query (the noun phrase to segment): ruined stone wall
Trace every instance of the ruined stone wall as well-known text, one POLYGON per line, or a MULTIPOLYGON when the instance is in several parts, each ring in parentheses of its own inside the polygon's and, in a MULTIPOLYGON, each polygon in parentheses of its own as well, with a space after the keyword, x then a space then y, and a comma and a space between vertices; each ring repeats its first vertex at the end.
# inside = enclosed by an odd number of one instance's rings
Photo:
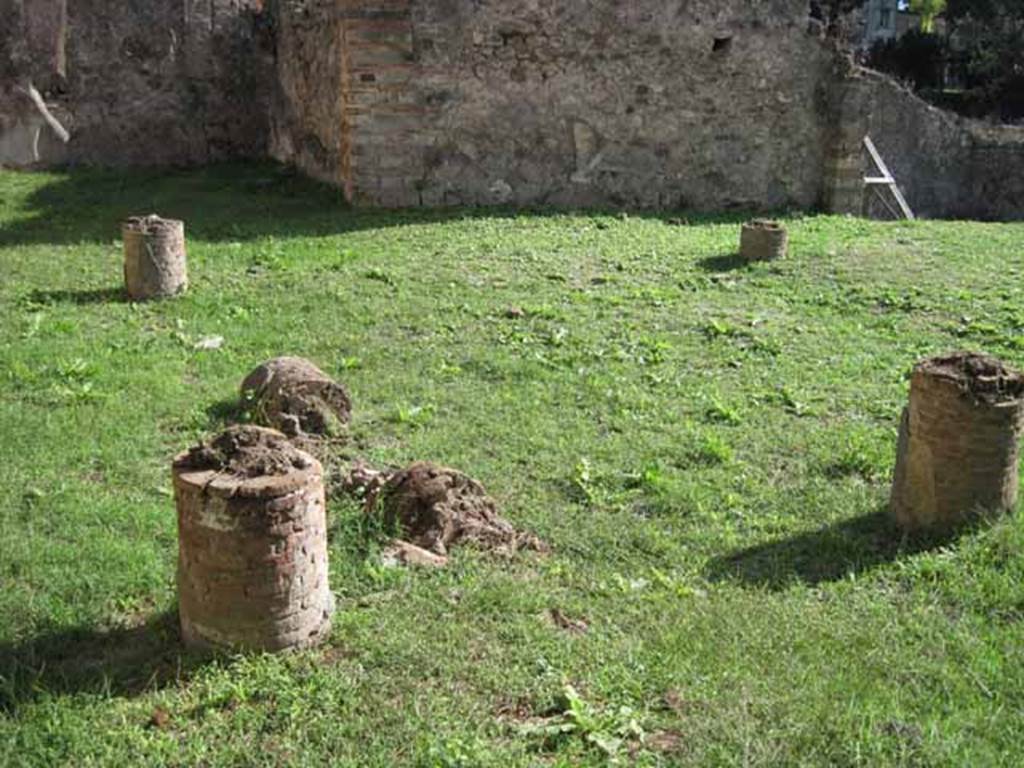
POLYGON ((249 0, 0 0, 0 164, 48 166, 64 162, 115 165, 199 164, 234 157, 274 157, 344 189, 349 200, 368 205, 544 204, 555 206, 689 207, 697 210, 797 208, 859 213, 863 204, 863 134, 870 133, 919 215, 1024 218, 1024 129, 986 126, 933 109, 883 76, 856 68, 811 16, 808 0, 249 0), (60 143, 22 86, 29 81, 43 92, 53 114, 71 130, 70 144, 60 143))
MULTIPOLYGON (((827 128, 823 105, 834 54, 820 38, 820 25, 810 24, 805 0, 635 0, 629 3, 606 0, 339 0, 283 4, 279 51, 312 47, 291 36, 327 36, 342 54, 324 63, 326 81, 342 83, 342 95, 302 130, 283 130, 275 155, 286 161, 297 157, 308 171, 313 152, 298 150, 304 144, 322 143, 324 162, 313 173, 344 185, 353 201, 384 205, 429 204, 545 203, 555 205, 685 206, 702 209, 814 206, 821 198, 827 128), (290 19, 313 7, 317 18, 309 33, 290 19)), ((309 86, 293 82, 304 69, 278 59, 284 97, 309 86)))
POLYGON ((935 218, 1024 219, 1024 127, 993 125, 966 119, 931 106, 890 79, 877 73, 862 71, 860 77, 866 85, 868 100, 865 106, 864 130, 873 140, 917 215, 935 218))
POLYGON ((76 128, 69 152, 74 160, 110 163, 201 163, 238 156, 258 157, 265 153, 269 94, 272 83, 272 51, 260 41, 257 15, 262 3, 243 0, 182 0, 159 4, 138 0, 77 0, 70 6, 72 33, 69 40, 69 92, 76 128))
MULTIPOLYGON (((66 47, 67 13, 66 0, 0 0, 0 17, 3 21, 0 31, 0 164, 28 165, 43 157, 52 160, 64 157, 64 146, 46 126, 46 121, 29 94, 29 87, 46 92, 62 85, 66 72, 66 47)), ((58 118, 66 121, 67 115, 54 105, 52 112, 58 118)))
MULTIPOLYGON (((262 0, 174 0, 160 3, 133 0, 0 0, 0 10, 10 22, 0 29, 0 51, 4 52, 0 91, 11 92, 16 82, 32 81, 71 131, 71 141, 64 147, 44 129, 40 135, 38 164, 47 165, 63 162, 114 165, 145 164, 195 164, 233 157, 265 156, 268 127, 269 99, 273 81, 273 51, 269 36, 262 33, 262 0), (57 18, 66 18, 66 24, 54 24, 57 18)), ((23 156, 25 141, 36 118, 20 98, 0 98, 0 164, 30 165, 35 158, 23 156)))
POLYGON ((1021 130, 966 121, 931 107, 882 76, 858 68, 828 40, 802 0, 633 0, 289 0, 279 7, 277 96, 271 155, 342 187, 351 201, 370 205, 539 204, 566 206, 687 207, 702 210, 822 206, 831 211, 858 213, 864 208, 864 135, 870 132, 919 215, 1018 218, 1024 215, 1021 130))

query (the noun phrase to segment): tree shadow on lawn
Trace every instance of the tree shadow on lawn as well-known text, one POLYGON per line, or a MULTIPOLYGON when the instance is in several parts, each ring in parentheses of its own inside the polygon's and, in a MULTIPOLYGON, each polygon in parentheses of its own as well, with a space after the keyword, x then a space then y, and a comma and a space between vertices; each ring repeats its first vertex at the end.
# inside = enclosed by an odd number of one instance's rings
MULTIPOLYGON (((575 211, 540 207, 466 207, 386 209, 352 208, 345 203, 340 189, 306 178, 289 168, 269 162, 218 164, 199 169, 166 169, 124 170, 71 169, 32 193, 25 202, 29 215, 0 226, 0 246, 43 244, 110 244, 120 238, 120 224, 126 216, 153 213, 186 221, 186 236, 195 242, 236 242, 268 237, 326 236, 371 229, 472 219, 513 219, 519 216, 606 215, 618 213, 612 210, 575 211)), ((738 223, 749 219, 749 211, 694 216, 693 224, 738 223)), ((637 211, 630 216, 662 220, 668 225, 676 221, 672 211, 637 211)))
POLYGON ((706 575, 713 581, 737 580, 746 584, 780 591, 798 581, 811 585, 839 580, 851 573, 860 573, 882 565, 950 543, 964 533, 966 529, 944 534, 907 535, 892 521, 887 509, 878 511, 785 539, 751 547, 711 560, 706 569, 706 575))
POLYGON ((205 410, 208 420, 208 429, 212 431, 219 431, 235 424, 250 423, 244 404, 238 396, 219 400, 208 406, 205 410))
POLYGON ((0 643, 0 713, 14 713, 22 706, 49 695, 91 694, 129 697, 178 683, 214 657, 189 651, 181 643, 176 609, 158 615, 138 626, 101 630, 88 627, 65 629, 43 634, 19 644, 0 643))
POLYGON ((128 295, 122 287, 112 287, 110 288, 74 290, 33 290, 27 295, 27 300, 33 304, 48 305, 67 303, 78 305, 84 305, 118 303, 128 303, 128 295))
POLYGON ((702 259, 697 262, 698 266, 703 270, 710 273, 716 273, 736 271, 741 270, 750 266, 752 263, 745 259, 738 253, 732 253, 707 257, 702 259))

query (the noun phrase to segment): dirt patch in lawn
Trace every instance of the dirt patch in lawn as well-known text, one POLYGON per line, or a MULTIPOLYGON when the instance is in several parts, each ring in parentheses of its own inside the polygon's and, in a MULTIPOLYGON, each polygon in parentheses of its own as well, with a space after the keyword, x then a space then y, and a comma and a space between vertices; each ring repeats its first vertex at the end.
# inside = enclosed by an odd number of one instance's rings
POLYGON ((360 468, 360 485, 367 486, 366 505, 367 514, 382 514, 385 525, 396 530, 402 539, 438 555, 446 555, 451 545, 469 543, 483 549, 508 553, 526 549, 546 551, 547 547, 534 535, 518 531, 498 513, 497 506, 479 482, 457 470, 425 462, 417 462, 386 477, 367 478, 365 465, 360 468))

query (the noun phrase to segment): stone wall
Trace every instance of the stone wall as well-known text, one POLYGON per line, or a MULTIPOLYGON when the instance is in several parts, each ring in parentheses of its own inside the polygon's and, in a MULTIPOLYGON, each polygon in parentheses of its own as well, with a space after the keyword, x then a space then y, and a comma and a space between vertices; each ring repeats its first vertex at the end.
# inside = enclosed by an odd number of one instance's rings
MULTIPOLYGON (((316 66, 327 69, 323 81, 342 84, 341 96, 302 129, 282 130, 273 154, 344 186, 353 201, 384 205, 427 204, 545 203, 555 205, 685 206, 703 210, 728 208, 810 207, 820 201, 827 129, 821 108, 830 75, 833 52, 820 38, 820 26, 809 22, 805 0, 633 0, 552 0, 338 0, 330 3, 287 3, 281 8, 279 51, 311 48, 310 39, 329 37, 333 58, 316 66), (311 152, 299 148, 316 145, 325 162, 310 170, 311 152), (300 17, 315 6, 316 21, 304 27, 300 17)), ((309 87, 293 81, 310 67, 278 58, 283 97, 293 113, 309 109, 288 96, 309 87)))
MULTIPOLYGON (((0 17, 5 21, 0 30, 0 165, 7 163, 18 165, 31 164, 42 158, 52 160, 64 157, 64 146, 47 127, 47 121, 29 94, 29 85, 45 92, 60 86, 66 74, 66 49, 67 13, 66 0, 0 0, 0 17)), ((54 105, 55 116, 66 120, 67 116, 54 105)))
POLYGON ((986 124, 980 121, 965 119, 929 105, 885 76, 862 70, 858 75, 867 93, 863 131, 870 134, 916 215, 934 218, 1024 219, 1024 127, 986 124))
POLYGON ((0 31, 3 70, 0 74, 0 165, 51 165, 63 162, 113 165, 166 164, 195 164, 233 157, 256 157, 266 155, 270 93, 273 85, 273 50, 270 36, 263 33, 262 0, 174 0, 162 3, 127 0, 0 0, 0 12, 8 22, 0 31), (38 159, 23 154, 38 120, 22 98, 11 95, 18 83, 33 82, 71 130, 71 141, 64 147, 44 129, 40 135, 38 159))
POLYGON ((271 155, 344 188, 350 201, 369 205, 536 204, 567 206, 686 207, 701 210, 823 207, 837 212, 862 212, 864 201, 864 134, 871 134, 919 215, 1018 218, 1024 213, 1019 177, 1006 178, 1001 169, 1020 169, 1024 158, 1024 137, 1020 129, 982 126, 931 108, 884 77, 858 68, 823 35, 804 0, 633 0, 327 0, 289 0, 279 8, 278 91, 271 155))
POLYGON ((371 205, 542 204, 556 206, 684 207, 699 210, 809 208, 858 213, 864 206, 862 136, 870 134, 921 216, 1024 217, 1024 129, 982 125, 933 109, 883 76, 857 69, 812 17, 808 0, 268 0, 75 0, 0 0, 0 131, 0 164, 47 166, 67 161, 111 165, 196 164, 234 157, 274 157, 344 189, 349 201, 371 205), (61 145, 21 86, 30 81, 43 91, 54 115, 71 129, 71 143, 61 145))

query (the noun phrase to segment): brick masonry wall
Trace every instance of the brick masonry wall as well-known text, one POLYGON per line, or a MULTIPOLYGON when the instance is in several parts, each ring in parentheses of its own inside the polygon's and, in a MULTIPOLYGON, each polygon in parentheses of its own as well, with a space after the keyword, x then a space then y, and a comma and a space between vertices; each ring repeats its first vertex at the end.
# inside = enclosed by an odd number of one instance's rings
MULTIPOLYGON (((820 110, 832 56, 800 0, 665 3, 655 0, 536 3, 532 0, 469 3, 463 0, 338 0, 317 5, 323 23, 340 30, 343 52, 328 64, 342 86, 341 129, 320 125, 315 132, 341 161, 317 175, 341 183, 353 201, 379 205, 530 203, 565 205, 689 206, 694 208, 812 206, 821 198, 826 132, 820 110)), ((288 47, 287 34, 299 28, 283 18, 279 46, 288 47)), ((298 13, 293 4, 282 6, 282 18, 298 13)), ((287 160, 302 154, 278 151, 274 155, 287 160)))
POLYGON ((325 3, 286 3, 281 9, 278 30, 278 100, 274 115, 270 153, 277 159, 295 164, 311 176, 343 186, 349 200, 382 205, 413 205, 421 202, 409 178, 409 153, 420 146, 429 108, 423 104, 416 83, 424 71, 414 53, 412 20, 409 0, 331 0, 325 3))
POLYGON ((289 114, 271 154, 343 188, 351 202, 372 205, 544 204, 558 206, 689 207, 697 210, 807 208, 859 213, 864 199, 862 136, 870 132, 920 215, 1018 218, 1024 210, 1018 172, 1009 178, 1000 171, 1024 164, 1024 137, 1018 128, 983 127, 931 108, 882 76, 857 69, 827 40, 801 0, 657 2, 494 0, 309 0, 283 4, 278 40, 282 114, 289 114))
POLYGON ((340 11, 345 30, 346 56, 346 91, 344 125, 347 132, 347 194, 355 201, 392 206, 421 204, 415 179, 410 179, 410 169, 415 173, 417 159, 425 150, 432 107, 425 102, 418 87, 418 81, 429 73, 418 59, 414 47, 414 34, 410 0, 385 0, 367 8, 365 3, 349 2, 340 11))

